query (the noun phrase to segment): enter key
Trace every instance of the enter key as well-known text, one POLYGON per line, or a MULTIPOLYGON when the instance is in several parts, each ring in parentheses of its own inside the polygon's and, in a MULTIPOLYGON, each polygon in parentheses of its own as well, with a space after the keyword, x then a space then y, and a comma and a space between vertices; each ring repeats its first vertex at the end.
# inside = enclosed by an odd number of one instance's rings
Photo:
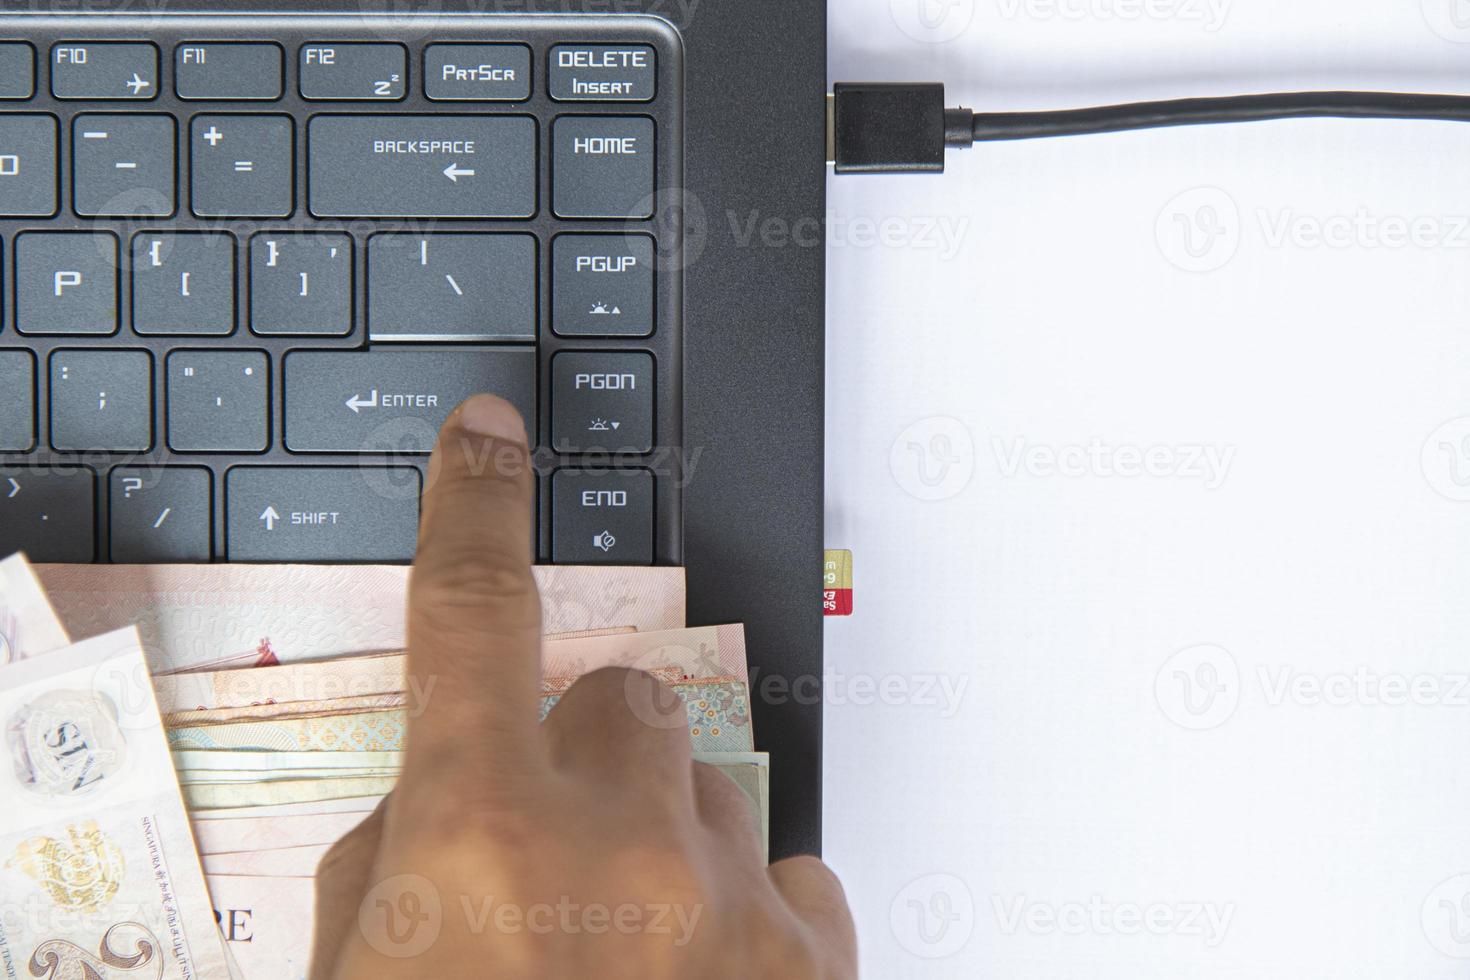
POLYGON ((433 350, 347 351, 295 351, 286 356, 284 366, 285 444, 293 452, 426 454, 432 451, 438 431, 451 411, 469 396, 487 391, 507 399, 522 412, 529 432, 535 432, 534 403, 536 356, 533 347, 501 347, 482 349, 459 347, 433 350))

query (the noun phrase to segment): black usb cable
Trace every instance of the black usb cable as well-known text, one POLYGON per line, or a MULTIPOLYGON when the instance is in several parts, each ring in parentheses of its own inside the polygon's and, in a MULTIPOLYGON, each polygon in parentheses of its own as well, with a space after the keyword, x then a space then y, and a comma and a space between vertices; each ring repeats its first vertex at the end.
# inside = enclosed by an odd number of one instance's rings
POLYGON ((1316 117, 1470 121, 1470 96, 1350 92, 1305 92, 1171 100, 1054 111, 977 113, 961 108, 946 108, 942 83, 837 83, 828 99, 828 157, 838 173, 942 172, 945 150, 981 142, 1095 134, 1164 127, 1316 117))

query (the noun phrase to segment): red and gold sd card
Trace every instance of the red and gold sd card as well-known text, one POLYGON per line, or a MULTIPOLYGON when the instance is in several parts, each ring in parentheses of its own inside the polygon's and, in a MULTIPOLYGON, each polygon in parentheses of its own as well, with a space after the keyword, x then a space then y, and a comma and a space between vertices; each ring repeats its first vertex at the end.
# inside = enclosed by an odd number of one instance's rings
POLYGON ((852 553, 848 550, 826 550, 824 556, 823 581, 823 606, 824 616, 847 616, 853 613, 853 596, 852 553))

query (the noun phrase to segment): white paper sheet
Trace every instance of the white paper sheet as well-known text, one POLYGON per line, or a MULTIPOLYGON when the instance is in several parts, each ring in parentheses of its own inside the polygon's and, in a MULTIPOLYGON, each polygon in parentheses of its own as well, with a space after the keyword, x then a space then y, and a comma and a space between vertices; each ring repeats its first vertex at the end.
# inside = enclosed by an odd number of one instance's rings
MULTIPOLYGON (((992 145, 953 154, 944 177, 835 178, 830 182, 827 547, 854 549, 856 615, 827 621, 825 845, 858 915, 865 977, 1141 980, 1459 979, 1470 969, 1470 779, 1461 763, 1470 695, 1470 125, 1446 123, 1309 121, 992 145)), ((1123 100, 1313 88, 1470 92, 1470 7, 1452 0, 1232 0, 1215 21, 1205 0, 922 0, 831 0, 832 79, 946 80, 952 101, 980 109, 1071 107, 1123 100)))

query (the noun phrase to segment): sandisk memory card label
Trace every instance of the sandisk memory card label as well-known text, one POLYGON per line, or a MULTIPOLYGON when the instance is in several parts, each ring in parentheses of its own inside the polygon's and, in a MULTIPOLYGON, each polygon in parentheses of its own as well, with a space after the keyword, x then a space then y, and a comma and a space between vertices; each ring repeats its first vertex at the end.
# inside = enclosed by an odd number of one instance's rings
POLYGON ((823 613, 828 616, 849 616, 853 611, 852 553, 848 550, 827 550, 824 555, 823 584, 823 613))

